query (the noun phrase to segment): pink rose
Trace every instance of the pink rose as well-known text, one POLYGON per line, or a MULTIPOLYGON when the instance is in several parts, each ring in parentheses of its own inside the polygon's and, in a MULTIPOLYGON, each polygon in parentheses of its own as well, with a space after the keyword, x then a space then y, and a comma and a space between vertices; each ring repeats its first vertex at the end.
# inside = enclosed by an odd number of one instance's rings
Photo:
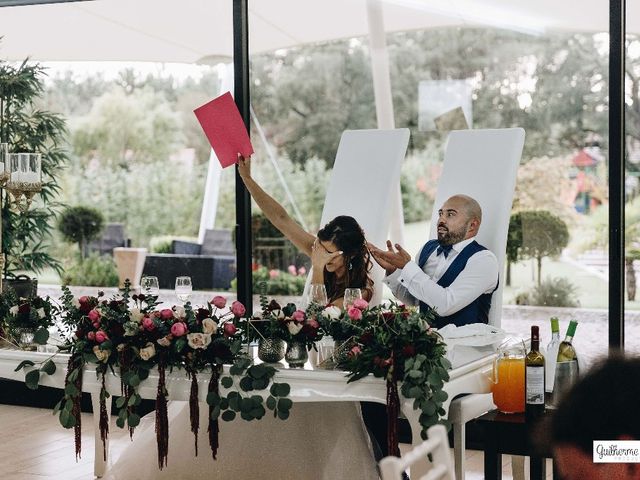
POLYGON ((95 332, 91 331, 87 333, 87 337, 90 341, 94 341, 96 336, 95 332))
POLYGON ((361 351, 360 347, 356 345, 357 346, 352 347, 349 352, 348 354, 351 358, 352 357, 359 355, 361 352, 361 351))
POLYGON ((278 277, 279 275, 279 271, 275 269, 273 269, 269 271, 269 275, 270 279, 274 279, 278 277))
POLYGON ((104 331, 100 330, 98 330, 95 335, 95 340, 99 343, 101 343, 109 339, 107 335, 104 331))
POLYGON ((172 309, 162 309, 160 313, 160 317, 165 320, 169 320, 169 319, 173 318, 174 314, 172 309))
POLYGON ((312 328, 314 329, 318 329, 320 325, 319 326, 319 322, 316 319, 312 318, 307 321, 307 325, 312 328))
POLYGON ((100 325, 100 322, 98 321, 94 322, 92 323, 94 324, 92 324, 94 328, 99 329, 100 325))
POLYGON ((288 269, 287 269, 289 274, 294 275, 294 276, 297 275, 297 270, 295 266, 296 265, 289 265, 288 269))
POLYGON ((298 275, 300 275, 301 276, 306 274, 307 272, 305 267, 303 266, 298 269, 298 275))
POLYGON ((358 310, 363 310, 367 308, 368 307, 368 303, 366 300, 362 299, 356 299, 353 303, 353 307, 360 309, 358 310))
POLYGON ((231 309, 232 313, 237 317, 241 317, 245 314, 246 310, 244 306, 241 302, 235 300, 232 304, 231 309))
POLYGON ((305 319, 305 312, 301 310, 297 310, 292 314, 291 319, 297 322, 303 322, 305 319))
POLYGON ((155 323, 154 322, 150 317, 146 316, 142 319, 142 327, 148 331, 153 331, 156 327, 155 323))
POLYGON ((226 298, 222 296, 215 296, 210 303, 214 305, 217 308, 221 309, 225 307, 226 305, 226 298))
POLYGON ((175 337, 179 337, 185 335, 187 332, 187 325, 183 322, 175 322, 171 327, 171 334, 175 336, 175 337))
POLYGON ((351 320, 356 321, 361 320, 362 318, 362 312, 361 310, 353 306, 349 308, 347 313, 351 320))
POLYGON ((101 316, 98 310, 94 309, 92 309, 88 314, 88 318, 94 323, 99 321, 101 316))
POLYGON ((230 337, 236 334, 237 328, 234 324, 230 323, 225 323, 224 326, 224 336, 226 337, 230 337))
POLYGON ((81 296, 78 300, 80 304, 85 304, 89 302, 89 297, 87 296, 81 296))

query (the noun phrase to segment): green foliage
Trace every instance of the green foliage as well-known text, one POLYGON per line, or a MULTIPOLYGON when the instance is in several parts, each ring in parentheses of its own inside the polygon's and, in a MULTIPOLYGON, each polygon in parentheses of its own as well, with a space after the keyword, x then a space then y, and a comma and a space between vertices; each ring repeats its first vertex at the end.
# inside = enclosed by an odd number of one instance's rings
POLYGON ((59 219, 58 228, 66 241, 78 243, 81 256, 81 258, 85 258, 87 253, 87 248, 88 242, 98 237, 99 233, 102 231, 104 222, 102 214, 96 209, 83 206, 78 206, 74 207, 67 207, 61 214, 59 219))
POLYGON ((212 421, 220 417, 225 421, 233 421, 238 413, 245 420, 261 419, 266 413, 265 406, 272 411, 274 416, 283 420, 287 419, 293 403, 288 397, 290 390, 289 384, 273 382, 277 370, 273 367, 263 364, 252 365, 251 360, 242 358, 236 360, 229 370, 229 375, 221 378, 220 383, 224 389, 236 388, 225 395, 210 392, 207 396, 206 402, 212 408, 212 421), (269 390, 270 395, 264 400, 262 395, 255 393, 268 388, 271 383, 269 390))
POLYGON ((61 171, 67 161, 67 155, 62 146, 66 132, 65 122, 61 117, 53 113, 37 108, 36 103, 43 92, 43 68, 37 64, 29 64, 26 61, 17 67, 5 62, 0 62, 0 139, 9 144, 9 150, 15 152, 40 152, 42 156, 42 166, 43 184, 42 189, 27 212, 18 214, 10 210, 10 204, 6 192, 2 212, 2 250, 6 255, 5 274, 23 270, 39 272, 46 267, 51 267, 60 273, 60 263, 48 253, 48 244, 55 219, 56 210, 59 206, 56 199, 60 191, 58 180, 61 171))
POLYGON ((150 252, 155 253, 164 253, 162 254, 172 253, 172 241, 176 238, 171 236, 156 236, 150 238, 149 244, 149 248, 150 252))
POLYGON ((83 261, 75 263, 69 268, 65 270, 62 279, 65 285, 95 286, 106 287, 117 287, 119 283, 119 279, 116 266, 112 257, 108 256, 101 256, 97 254, 92 254, 83 261))
POLYGON ((531 305, 555 307, 575 307, 579 306, 579 301, 576 294, 576 288, 568 279, 561 277, 546 279, 536 286, 531 291, 521 293, 516 296, 515 301, 516 305, 531 305))

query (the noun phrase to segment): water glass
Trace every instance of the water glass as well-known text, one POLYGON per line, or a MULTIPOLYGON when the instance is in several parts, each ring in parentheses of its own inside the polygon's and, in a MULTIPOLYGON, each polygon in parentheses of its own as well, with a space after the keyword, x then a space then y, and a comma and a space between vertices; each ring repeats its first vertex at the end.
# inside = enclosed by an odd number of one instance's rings
POLYGON ((177 298, 183 302, 187 302, 191 296, 192 290, 192 284, 190 276, 180 276, 176 277, 175 286, 175 291, 177 298))
POLYGON ((159 282, 157 276, 146 276, 141 278, 140 284, 141 288, 141 293, 146 295, 157 296, 159 295, 159 282))
POLYGON ((343 307, 345 310, 351 307, 356 299, 362 299, 362 293, 360 288, 347 288, 345 290, 343 303, 343 307))
POLYGON ((309 289, 308 298, 309 304, 315 304, 323 307, 328 304, 328 298, 326 289, 324 284, 311 284, 309 289))

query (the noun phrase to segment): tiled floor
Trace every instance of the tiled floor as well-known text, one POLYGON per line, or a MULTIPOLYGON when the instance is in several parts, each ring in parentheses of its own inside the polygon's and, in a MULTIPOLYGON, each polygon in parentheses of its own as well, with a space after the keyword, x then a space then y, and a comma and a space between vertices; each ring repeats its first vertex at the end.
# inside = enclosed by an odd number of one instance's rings
MULTIPOLYGON (((2 480, 81 480, 94 479, 93 470, 94 448, 92 418, 91 414, 82 414, 82 458, 76 462, 74 457, 73 442, 73 430, 64 430, 50 410, 16 406, 0 405, 0 433, 3 439, 0 443, 0 471, 2 480)), ((466 480, 483 480, 483 452, 468 450, 466 480)), ((116 458, 127 445, 128 432, 114 426, 110 435, 112 442, 112 458, 116 458)), ((508 480, 512 478, 510 457, 504 455, 503 479, 508 480)))

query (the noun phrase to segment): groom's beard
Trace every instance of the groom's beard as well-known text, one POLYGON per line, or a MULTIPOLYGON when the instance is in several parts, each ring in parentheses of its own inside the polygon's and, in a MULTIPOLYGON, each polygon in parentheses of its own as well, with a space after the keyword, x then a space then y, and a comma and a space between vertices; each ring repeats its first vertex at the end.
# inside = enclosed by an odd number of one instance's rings
POLYGON ((447 230, 444 233, 438 232, 437 238, 441 245, 453 245, 465 239, 468 232, 469 227, 469 223, 464 225, 464 226, 457 230, 451 230, 447 227, 443 225, 439 225, 437 229, 443 228, 447 230))

